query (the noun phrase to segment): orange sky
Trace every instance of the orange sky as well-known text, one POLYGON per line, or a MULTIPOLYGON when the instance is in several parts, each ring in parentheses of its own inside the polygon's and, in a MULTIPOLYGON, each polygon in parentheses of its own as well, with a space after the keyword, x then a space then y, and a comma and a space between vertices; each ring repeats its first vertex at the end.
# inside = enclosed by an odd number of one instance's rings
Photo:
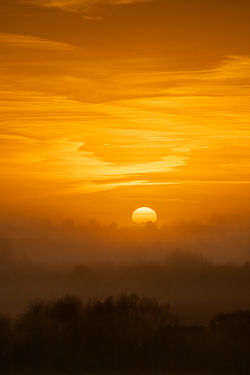
POLYGON ((69 217, 79 222, 94 218, 107 223, 114 221, 119 225, 130 224, 133 210, 141 206, 148 206, 156 210, 160 224, 179 218, 200 219, 215 213, 229 214, 250 212, 250 152, 250 42, 249 3, 245 0, 170 0, 2 0, 0 7, 0 135, 1 157, 0 218, 2 222, 15 218, 21 221, 28 216, 48 217, 59 221, 69 217))

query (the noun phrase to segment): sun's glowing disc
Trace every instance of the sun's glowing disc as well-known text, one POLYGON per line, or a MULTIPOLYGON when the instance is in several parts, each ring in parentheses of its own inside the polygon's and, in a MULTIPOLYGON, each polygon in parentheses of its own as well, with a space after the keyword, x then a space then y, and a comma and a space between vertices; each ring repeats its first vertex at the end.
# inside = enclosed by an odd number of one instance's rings
POLYGON ((156 212, 152 209, 147 207, 140 207, 133 212, 132 217, 132 221, 138 224, 140 224, 145 223, 150 221, 154 223, 155 222, 157 221, 157 216, 156 212))

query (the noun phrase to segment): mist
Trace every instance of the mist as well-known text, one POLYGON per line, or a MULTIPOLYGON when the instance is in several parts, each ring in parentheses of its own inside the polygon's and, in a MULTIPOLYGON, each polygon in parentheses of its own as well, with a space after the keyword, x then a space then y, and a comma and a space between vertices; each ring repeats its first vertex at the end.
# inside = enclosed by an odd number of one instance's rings
POLYGON ((104 225, 96 220, 87 221, 84 225, 79 225, 69 218, 55 225, 50 219, 42 220, 35 218, 25 219, 22 227, 8 224, 0 224, 0 237, 8 239, 11 244, 11 250, 16 259, 26 258, 33 262, 43 263, 47 265, 63 265, 98 262, 127 263, 138 261, 164 261, 169 252, 177 249, 201 254, 215 263, 225 264, 230 263, 241 264, 249 260, 250 252, 250 215, 232 216, 222 216, 215 214, 203 222, 195 221, 189 221, 180 219, 159 227, 151 222, 144 224, 119 227, 115 222, 109 225, 104 225))
POLYGON ((239 219, 213 215, 206 223, 181 221, 158 227, 150 222, 142 226, 119 227, 114 223, 107 226, 94 220, 80 226, 70 219, 54 224, 49 220, 28 219, 23 227, 0 225, 0 281, 1 313, 17 314, 23 311, 29 302, 37 298, 57 298, 69 294, 79 295, 85 301, 93 297, 103 299, 110 295, 115 297, 123 293, 136 293, 141 296, 155 298, 161 303, 169 303, 178 317, 185 323, 206 322, 216 314, 234 310, 250 308, 250 265, 249 261, 250 245, 250 225, 247 217, 239 219))

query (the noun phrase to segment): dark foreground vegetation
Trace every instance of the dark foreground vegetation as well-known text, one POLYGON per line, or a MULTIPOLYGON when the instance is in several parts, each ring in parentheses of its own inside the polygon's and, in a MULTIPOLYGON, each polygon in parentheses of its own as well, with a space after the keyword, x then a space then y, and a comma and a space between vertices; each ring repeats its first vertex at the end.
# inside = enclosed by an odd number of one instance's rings
POLYGON ((30 304, 25 312, 14 319, 7 316, 0 316, 0 373, 90 373, 119 371, 148 372, 175 372, 226 373, 233 372, 238 374, 250 372, 250 311, 239 311, 232 313, 218 315, 206 325, 196 325, 184 326, 175 318, 169 305, 165 304, 159 304, 155 299, 141 298, 135 294, 131 295, 122 294, 117 298, 109 297, 103 302, 96 300, 90 300, 84 303, 81 299, 75 296, 68 296, 51 301, 37 300, 30 304))

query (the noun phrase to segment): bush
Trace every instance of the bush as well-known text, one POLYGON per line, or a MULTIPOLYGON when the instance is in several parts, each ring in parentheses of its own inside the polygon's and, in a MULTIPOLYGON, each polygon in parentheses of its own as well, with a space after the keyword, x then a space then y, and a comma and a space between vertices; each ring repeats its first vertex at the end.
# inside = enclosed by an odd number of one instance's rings
POLYGON ((19 317, 16 323, 16 357, 18 369, 29 368, 36 370, 61 372, 96 371, 128 369, 140 364, 144 349, 156 334, 161 331, 165 331, 177 324, 177 320, 173 316, 169 305, 160 305, 155 299, 141 298, 135 294, 131 295, 121 294, 118 298, 108 297, 102 302, 98 300, 90 300, 84 304, 77 296, 68 296, 52 301, 37 300, 30 304, 27 311, 19 317))

